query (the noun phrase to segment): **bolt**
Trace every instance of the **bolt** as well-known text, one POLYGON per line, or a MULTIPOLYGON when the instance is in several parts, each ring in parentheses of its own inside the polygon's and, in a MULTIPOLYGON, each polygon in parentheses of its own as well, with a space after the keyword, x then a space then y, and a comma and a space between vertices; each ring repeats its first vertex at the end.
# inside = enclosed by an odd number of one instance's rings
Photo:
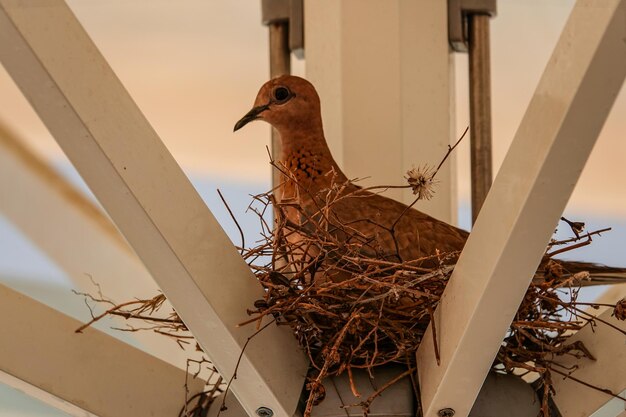
POLYGON ((441 417, 452 417, 455 415, 455 411, 453 409, 449 408, 445 408, 438 411, 438 416, 441 417))
POLYGON ((261 406, 263 407, 259 407, 256 411, 256 414, 260 417, 272 417, 274 414, 272 410, 270 408, 261 406))

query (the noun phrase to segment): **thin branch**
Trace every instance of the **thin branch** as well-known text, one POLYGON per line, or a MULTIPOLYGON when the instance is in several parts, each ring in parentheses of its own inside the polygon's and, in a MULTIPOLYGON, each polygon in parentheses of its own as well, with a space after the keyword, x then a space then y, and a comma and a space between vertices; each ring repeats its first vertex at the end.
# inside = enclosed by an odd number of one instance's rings
POLYGON ((233 213, 230 207, 227 203, 220 190, 218 189, 217 188, 217 192, 219 196, 227 210, 231 218, 235 224, 239 232, 241 240, 240 253, 243 254, 244 252, 245 244, 245 240, 244 233, 239 223, 233 213))
POLYGON ((271 320, 251 335, 247 339, 242 348, 235 366, 232 377, 229 380, 226 386, 222 395, 222 401, 217 416, 218 417, 221 415, 221 412, 226 410, 226 404, 225 406, 226 398, 227 394, 233 381, 233 380, 237 378, 237 372, 242 359, 246 349, 249 343, 253 338, 270 325, 274 323, 276 320, 271 320))

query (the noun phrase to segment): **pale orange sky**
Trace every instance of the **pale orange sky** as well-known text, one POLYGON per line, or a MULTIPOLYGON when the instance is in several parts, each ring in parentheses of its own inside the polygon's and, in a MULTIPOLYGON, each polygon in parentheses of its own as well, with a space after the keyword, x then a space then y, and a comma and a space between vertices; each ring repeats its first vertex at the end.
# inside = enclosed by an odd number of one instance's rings
MULTIPOLYGON (((268 78, 267 31, 260 23, 260 2, 245 0, 106 0, 68 0, 70 5, 122 81, 181 165, 189 173, 258 182, 260 178, 270 178, 265 147, 268 143, 269 127, 260 122, 235 135, 231 132, 233 124, 250 106, 259 87, 268 78)), ((499 167, 573 4, 573 0, 500 0, 498 16, 492 24, 492 52, 494 144, 494 164, 499 167)), ((570 210, 611 214, 626 216, 626 190, 622 182, 626 169, 622 160, 626 154, 626 97, 622 91, 570 202, 570 210)), ((0 69, 0 118, 25 137, 38 152, 50 158, 63 158, 62 153, 4 71, 0 69)), ((457 55, 457 126, 467 125, 466 55, 457 55)), ((458 154, 460 198, 468 198, 468 141, 458 154)), ((305 74, 305 63, 299 60, 295 66, 295 73, 305 74)))

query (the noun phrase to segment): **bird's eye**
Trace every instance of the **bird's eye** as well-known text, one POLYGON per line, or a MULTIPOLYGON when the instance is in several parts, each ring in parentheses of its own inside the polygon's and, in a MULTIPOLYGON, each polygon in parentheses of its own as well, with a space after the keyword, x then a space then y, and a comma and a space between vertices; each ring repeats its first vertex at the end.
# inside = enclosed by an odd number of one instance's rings
POLYGON ((274 90, 273 95, 275 100, 280 103, 285 101, 291 97, 291 94, 288 88, 284 87, 278 87, 274 90))

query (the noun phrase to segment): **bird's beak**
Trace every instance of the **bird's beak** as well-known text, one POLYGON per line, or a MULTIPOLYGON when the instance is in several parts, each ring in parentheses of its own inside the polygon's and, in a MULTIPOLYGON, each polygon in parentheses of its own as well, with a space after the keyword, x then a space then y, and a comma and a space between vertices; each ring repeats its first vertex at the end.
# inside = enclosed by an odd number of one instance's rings
POLYGON ((269 103, 264 105, 258 106, 253 108, 236 123, 234 127, 234 132, 240 129, 250 122, 254 120, 259 119, 261 113, 269 108, 269 103))

